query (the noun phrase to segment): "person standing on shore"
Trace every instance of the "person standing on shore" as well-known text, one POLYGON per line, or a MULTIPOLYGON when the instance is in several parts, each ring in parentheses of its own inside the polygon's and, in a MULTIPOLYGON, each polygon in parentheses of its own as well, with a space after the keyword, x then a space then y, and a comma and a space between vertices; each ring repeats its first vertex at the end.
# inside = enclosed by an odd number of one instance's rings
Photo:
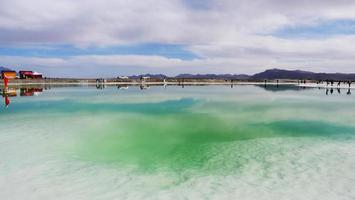
POLYGON ((7 94, 8 90, 8 79, 5 75, 3 78, 4 84, 4 92, 3 90, 5 97, 5 106, 8 107, 10 103, 10 102, 9 98, 7 94))
POLYGON ((351 88, 352 81, 348 81, 349 88, 351 88))
POLYGON ((8 79, 5 75, 3 79, 4 83, 4 87, 7 88, 8 86, 8 79))
POLYGON ((10 103, 10 101, 7 93, 8 91, 8 81, 9 81, 7 77, 5 76, 3 77, 4 85, 4 92, 3 90, 5 97, 5 106, 8 107, 10 103))

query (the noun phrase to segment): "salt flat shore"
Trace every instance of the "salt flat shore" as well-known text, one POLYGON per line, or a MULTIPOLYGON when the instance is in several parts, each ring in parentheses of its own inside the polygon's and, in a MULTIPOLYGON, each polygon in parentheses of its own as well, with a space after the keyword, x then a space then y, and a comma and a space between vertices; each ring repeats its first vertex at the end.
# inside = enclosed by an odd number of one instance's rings
MULTIPOLYGON (((284 85, 297 85, 297 82, 293 81, 282 81, 278 82, 274 81, 267 81, 266 83, 263 81, 259 81, 229 80, 197 79, 169 79, 165 81, 155 79, 144 81, 137 79, 133 79, 125 81, 119 81, 116 79, 107 79, 102 82, 97 82, 96 79, 52 79, 30 80, 26 80, 16 79, 14 80, 10 80, 9 83, 10 86, 33 85, 96 85, 100 84, 107 85, 143 85, 141 84, 148 85, 232 85, 230 84, 237 85, 277 85, 275 84, 284 85)), ((3 85, 3 81, 1 79, 0 85, 3 85)))
POLYGON ((352 83, 350 87, 348 86, 350 85, 342 83, 338 86, 337 84, 339 83, 334 83, 333 86, 331 84, 327 85, 326 83, 319 84, 315 83, 308 83, 304 84, 300 84, 297 86, 302 87, 316 88, 320 88, 339 89, 337 88, 342 89, 355 89, 355 83, 352 83))
MULTIPOLYGON (((301 87, 314 88, 332 88, 349 89, 347 88, 355 89, 355 82, 349 88, 349 84, 342 83, 339 87, 336 82, 333 85, 324 83, 320 84, 313 82, 299 84, 296 80, 280 80, 278 83, 276 80, 262 81, 230 80, 224 80, 216 79, 218 80, 208 79, 169 79, 165 81, 161 80, 154 79, 146 81, 142 81, 138 79, 134 79, 123 81, 119 81, 116 79, 107 79, 103 82, 96 83, 96 79, 65 79, 57 78, 55 79, 26 80, 19 79, 11 80, 9 82, 9 86, 15 86, 48 85, 54 85, 61 86, 59 85, 67 86, 74 85, 72 86, 85 85, 128 85, 126 86, 133 85, 131 86, 138 85, 195 85, 251 85, 292 85, 301 87)), ((1 79, 0 86, 3 86, 3 82, 1 79)))

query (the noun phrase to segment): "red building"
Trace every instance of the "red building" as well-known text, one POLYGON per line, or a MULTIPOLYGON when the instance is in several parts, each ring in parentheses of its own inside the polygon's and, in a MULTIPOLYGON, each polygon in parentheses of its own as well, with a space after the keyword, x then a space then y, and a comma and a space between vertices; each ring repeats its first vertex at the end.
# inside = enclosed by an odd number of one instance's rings
POLYGON ((22 79, 42 79, 43 77, 41 73, 39 73, 31 71, 19 71, 20 77, 22 79))

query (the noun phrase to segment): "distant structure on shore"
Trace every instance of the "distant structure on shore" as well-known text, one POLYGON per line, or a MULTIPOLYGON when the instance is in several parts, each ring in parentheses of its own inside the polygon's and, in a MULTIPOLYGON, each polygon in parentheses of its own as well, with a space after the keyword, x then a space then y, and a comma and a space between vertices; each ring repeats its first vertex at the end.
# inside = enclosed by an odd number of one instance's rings
POLYGON ((42 79, 43 77, 42 73, 35 72, 31 71, 20 71, 17 73, 16 71, 10 70, 6 68, 1 68, 1 76, 0 78, 3 79, 6 77, 8 79, 42 79))
POLYGON ((17 78, 17 74, 16 71, 12 71, 8 70, 10 71, 1 71, 1 79, 5 79, 5 77, 8 79, 15 79, 17 78))
POLYGON ((43 77, 44 76, 40 73, 31 71, 19 71, 20 79, 42 79, 43 77))

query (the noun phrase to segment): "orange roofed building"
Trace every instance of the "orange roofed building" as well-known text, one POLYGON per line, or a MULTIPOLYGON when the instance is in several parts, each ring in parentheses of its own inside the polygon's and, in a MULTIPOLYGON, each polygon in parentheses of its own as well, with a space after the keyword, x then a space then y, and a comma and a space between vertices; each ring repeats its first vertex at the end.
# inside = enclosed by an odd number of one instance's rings
POLYGON ((17 75, 16 71, 2 71, 1 73, 1 77, 2 79, 6 77, 6 78, 11 79, 15 79, 17 75))

